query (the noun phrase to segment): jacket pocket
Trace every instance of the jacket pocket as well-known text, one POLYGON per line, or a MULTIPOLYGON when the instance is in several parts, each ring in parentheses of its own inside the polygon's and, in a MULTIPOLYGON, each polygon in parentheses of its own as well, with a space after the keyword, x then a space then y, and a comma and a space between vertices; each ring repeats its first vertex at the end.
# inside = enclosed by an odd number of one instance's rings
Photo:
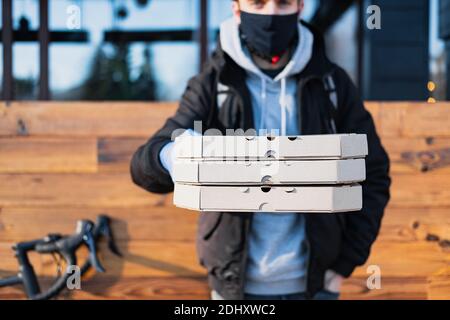
POLYGON ((200 213, 199 222, 199 231, 198 231, 200 236, 203 240, 207 240, 212 236, 214 232, 218 227, 221 221, 223 213, 221 212, 202 212, 200 213))

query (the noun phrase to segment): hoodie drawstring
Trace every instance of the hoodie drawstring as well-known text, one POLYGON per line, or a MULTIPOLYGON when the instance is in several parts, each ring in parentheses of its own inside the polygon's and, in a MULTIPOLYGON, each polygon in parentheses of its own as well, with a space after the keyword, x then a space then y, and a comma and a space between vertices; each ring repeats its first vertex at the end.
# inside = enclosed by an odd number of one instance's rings
MULTIPOLYGON (((281 128, 280 136, 286 136, 287 109, 286 86, 286 78, 282 78, 280 82, 281 82, 281 87, 279 101, 281 112, 281 128)), ((263 77, 261 77, 261 96, 262 102, 260 116, 259 125, 259 129, 266 129, 263 127, 265 121, 267 106, 266 107, 267 85, 267 80, 263 77)))
POLYGON ((286 87, 286 78, 282 78, 281 81, 281 90, 280 95, 279 102, 281 109, 281 134, 282 136, 286 136, 286 119, 287 115, 286 114, 287 110, 286 87))
POLYGON ((262 102, 260 119, 259 124, 259 128, 260 130, 263 129, 264 122, 266 115, 266 94, 267 96, 266 89, 266 79, 263 78, 265 77, 261 77, 261 94, 262 102))

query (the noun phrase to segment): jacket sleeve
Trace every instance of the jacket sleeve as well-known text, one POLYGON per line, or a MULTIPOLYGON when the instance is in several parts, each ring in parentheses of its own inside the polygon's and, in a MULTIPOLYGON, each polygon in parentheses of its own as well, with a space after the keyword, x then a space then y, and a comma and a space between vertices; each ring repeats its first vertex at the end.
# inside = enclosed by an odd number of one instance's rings
POLYGON ((331 268, 345 277, 349 277, 356 267, 364 264, 368 259, 371 247, 379 232, 384 211, 390 197, 389 189, 391 181, 389 174, 389 158, 381 143, 376 131, 371 114, 366 110, 355 86, 345 71, 338 67, 336 77, 336 82, 338 90, 338 96, 341 100, 338 111, 337 128, 340 133, 353 133, 366 134, 368 142, 368 155, 366 159, 366 180, 362 183, 363 195, 363 206, 361 212, 343 214, 345 221, 344 241, 338 259, 331 268))
POLYGON ((132 157, 130 168, 131 176, 134 183, 150 192, 157 193, 168 193, 173 191, 174 185, 169 173, 162 165, 159 155, 161 150, 165 145, 173 140, 172 133, 178 129, 194 129, 194 121, 201 121, 203 127, 208 116, 211 105, 211 90, 213 82, 213 77, 212 72, 205 68, 205 71, 190 79, 181 100, 178 108, 175 114, 166 120, 165 124, 143 145, 139 147, 132 157))

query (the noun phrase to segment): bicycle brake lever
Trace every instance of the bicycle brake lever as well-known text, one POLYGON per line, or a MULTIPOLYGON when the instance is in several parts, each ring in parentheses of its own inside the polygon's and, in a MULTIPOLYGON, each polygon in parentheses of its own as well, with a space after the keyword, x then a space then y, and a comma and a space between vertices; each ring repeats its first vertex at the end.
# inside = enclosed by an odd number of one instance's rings
POLYGON ((100 262, 97 256, 97 252, 96 247, 95 240, 92 233, 92 230, 88 230, 83 234, 83 239, 87 246, 89 250, 89 260, 92 266, 99 272, 104 272, 106 271, 100 262))
POLYGON ((98 224, 100 234, 106 238, 108 243, 108 247, 112 253, 113 253, 117 256, 122 257, 122 255, 118 249, 118 248, 114 239, 114 238, 110 224, 110 219, 108 216, 104 215, 99 215, 97 219, 97 226, 98 224))

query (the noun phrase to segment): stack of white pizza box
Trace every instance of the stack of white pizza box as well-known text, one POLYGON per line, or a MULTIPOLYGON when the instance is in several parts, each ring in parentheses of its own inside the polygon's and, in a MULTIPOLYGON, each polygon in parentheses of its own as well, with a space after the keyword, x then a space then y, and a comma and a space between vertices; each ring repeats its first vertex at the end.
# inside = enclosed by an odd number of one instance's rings
POLYGON ((362 207, 362 187, 357 183, 365 180, 365 157, 368 152, 366 135, 354 134, 337 134, 335 135, 279 136, 183 136, 176 138, 175 148, 176 158, 173 171, 175 184, 174 205, 181 207, 201 211, 258 212, 276 212, 327 213, 359 211, 362 207))

